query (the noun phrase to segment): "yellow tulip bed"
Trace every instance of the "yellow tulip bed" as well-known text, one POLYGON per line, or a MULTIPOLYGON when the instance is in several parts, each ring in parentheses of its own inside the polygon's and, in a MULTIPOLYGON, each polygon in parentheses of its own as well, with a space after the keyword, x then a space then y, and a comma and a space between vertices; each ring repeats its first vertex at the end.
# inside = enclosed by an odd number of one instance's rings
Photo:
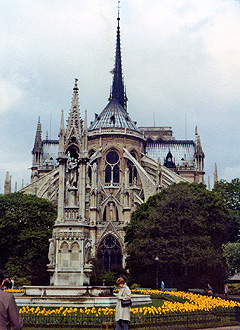
POLYGON ((13 294, 18 293, 24 293, 24 289, 6 289, 8 290, 3 290, 5 291, 13 294))
MULTIPOLYGON (((162 322, 166 322, 174 323, 182 322, 187 317, 192 322, 196 317, 203 322, 204 317, 204 322, 213 321, 216 316, 225 313, 223 318, 226 322, 226 313, 231 313, 235 321, 234 307, 239 306, 240 308, 240 303, 215 297, 183 292, 165 292, 164 297, 161 291, 155 290, 132 290, 132 293, 149 294, 154 297, 159 296, 159 298, 165 297, 171 299, 158 303, 157 307, 152 305, 133 307, 130 308, 132 324, 138 324, 162 322)), ((98 325, 105 321, 114 321, 115 308, 101 307, 82 308, 64 307, 54 308, 32 307, 26 306, 20 308, 20 312, 24 320, 25 324, 44 325, 42 324, 69 325, 98 325)), ((170 329, 169 324, 167 327, 170 329)))
MULTIPOLYGON (((165 291, 165 295, 168 297, 176 298, 177 301, 179 297, 183 302, 174 301, 176 302, 169 301, 165 301, 161 307, 156 308, 152 307, 148 307, 132 308, 132 312, 135 313, 142 312, 142 309, 144 309, 144 313, 157 314, 180 313, 186 312, 191 313, 191 312, 208 311, 232 309, 236 306, 240 306, 240 303, 235 301, 221 299, 221 298, 197 294, 192 293, 188 292, 176 291, 165 291), (149 310, 146 313, 146 308, 149 310)), ((132 290, 132 293, 147 294, 156 296, 162 294, 162 292, 158 290, 132 290)))

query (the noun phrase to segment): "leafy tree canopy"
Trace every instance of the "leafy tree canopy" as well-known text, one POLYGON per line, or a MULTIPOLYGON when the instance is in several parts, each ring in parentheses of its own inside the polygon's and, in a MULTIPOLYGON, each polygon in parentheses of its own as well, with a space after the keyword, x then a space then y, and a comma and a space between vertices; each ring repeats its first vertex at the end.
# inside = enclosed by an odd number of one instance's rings
POLYGON ((225 277, 225 263, 222 253, 221 246, 226 240, 226 234, 229 222, 227 209, 223 200, 219 195, 206 189, 205 185, 194 183, 179 183, 170 186, 159 193, 149 198, 147 202, 141 205, 132 215, 130 224, 127 226, 125 240, 127 244, 127 254, 128 252, 127 264, 133 281, 144 286, 148 286, 155 287, 157 267, 159 267, 159 281, 164 280, 167 287, 177 287, 181 288, 192 287, 201 287, 205 286, 209 280, 213 286, 221 285, 225 277), (158 266, 154 260, 157 256, 159 260, 158 266))
POLYGON ((233 179, 230 183, 224 180, 218 181, 215 185, 213 191, 221 195, 227 205, 230 217, 229 235, 228 238, 230 242, 234 242, 239 240, 240 238, 240 182, 239 178, 235 178, 237 179, 233 179))
POLYGON ((46 269, 46 265, 48 262, 48 252, 49 244, 48 240, 51 236, 54 223, 57 213, 56 206, 50 202, 32 195, 28 195, 21 193, 12 193, 14 194, 0 195, 0 268, 3 269, 6 275, 11 276, 26 277, 30 279, 32 284, 48 284, 48 275, 46 269))
POLYGON ((223 254, 226 259, 228 268, 234 275, 235 271, 240 272, 240 242, 229 242, 223 245, 223 254))

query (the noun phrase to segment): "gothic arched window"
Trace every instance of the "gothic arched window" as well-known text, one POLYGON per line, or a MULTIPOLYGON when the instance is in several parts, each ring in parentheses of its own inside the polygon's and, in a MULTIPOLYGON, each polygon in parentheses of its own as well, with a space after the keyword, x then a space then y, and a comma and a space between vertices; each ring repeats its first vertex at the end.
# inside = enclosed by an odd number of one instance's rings
POLYGON ((106 183, 110 183, 111 179, 111 166, 108 164, 105 168, 105 181, 106 183))
POLYGON ((119 165, 120 161, 119 160, 119 156, 117 152, 113 150, 112 150, 107 154, 106 158, 105 173, 105 183, 119 183, 119 165))
POLYGON ((105 221, 106 221, 106 206, 104 209, 102 220, 105 221))
POLYGON ((79 264, 79 247, 77 243, 76 242, 74 243, 73 244, 71 248, 72 252, 71 250, 71 266, 74 268, 78 268, 79 264))
POLYGON ((97 257, 104 267, 105 270, 109 272, 115 267, 122 267, 122 253, 120 245, 118 241, 115 237, 111 235, 107 235, 100 244, 97 253, 97 257))
POLYGON ((117 206, 114 202, 110 202, 105 205, 102 215, 102 221, 119 221, 119 215, 117 206))
POLYGON ((60 251, 61 252, 60 255, 60 263, 62 267, 68 267, 69 265, 69 250, 68 252, 69 248, 68 245, 65 241, 61 246, 60 251))
MULTIPOLYGON (((129 171, 129 182, 130 184, 135 183, 137 183, 137 170, 135 166, 131 160, 128 160, 127 164, 129 171)), ((134 151, 131 151, 131 155, 136 159, 136 156, 134 151)))
POLYGON ((92 179, 92 168, 90 164, 88 167, 88 175, 89 183, 91 183, 92 179))
POLYGON ((95 164, 97 164, 96 160, 94 161, 88 165, 88 179, 90 184, 92 183, 93 177, 93 168, 94 164, 96 166, 95 164))

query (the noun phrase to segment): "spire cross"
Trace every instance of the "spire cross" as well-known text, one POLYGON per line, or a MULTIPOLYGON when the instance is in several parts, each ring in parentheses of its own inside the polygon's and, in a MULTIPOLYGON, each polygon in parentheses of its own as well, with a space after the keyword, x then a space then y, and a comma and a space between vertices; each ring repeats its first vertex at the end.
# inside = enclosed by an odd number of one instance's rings
POLYGON ((118 0, 118 17, 117 19, 119 22, 120 18, 120 0, 118 0))
POLYGON ((79 88, 78 87, 77 82, 78 84, 78 80, 79 79, 75 78, 75 84, 73 90, 74 93, 78 93, 79 88))

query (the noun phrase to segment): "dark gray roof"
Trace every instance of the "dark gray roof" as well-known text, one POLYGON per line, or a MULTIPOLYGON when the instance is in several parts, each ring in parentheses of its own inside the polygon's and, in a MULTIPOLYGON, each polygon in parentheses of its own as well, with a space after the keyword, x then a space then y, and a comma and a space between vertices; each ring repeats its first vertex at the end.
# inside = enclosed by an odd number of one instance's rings
POLYGON ((118 128, 134 130, 135 131, 140 132, 136 125, 136 123, 132 121, 128 114, 119 103, 115 100, 110 100, 110 101, 98 117, 97 115, 96 118, 94 122, 92 122, 88 130, 90 131, 93 130, 101 128, 118 128))

